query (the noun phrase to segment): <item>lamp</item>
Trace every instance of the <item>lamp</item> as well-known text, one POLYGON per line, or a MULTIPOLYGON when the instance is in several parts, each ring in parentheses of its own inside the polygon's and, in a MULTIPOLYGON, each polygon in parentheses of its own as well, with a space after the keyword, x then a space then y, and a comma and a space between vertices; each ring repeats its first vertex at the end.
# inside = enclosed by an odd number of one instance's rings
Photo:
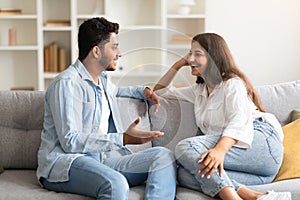
POLYGON ((182 15, 186 15, 190 13, 191 11, 191 10, 190 6, 195 5, 195 1, 193 0, 178 0, 178 5, 180 5, 178 9, 178 13, 182 15))

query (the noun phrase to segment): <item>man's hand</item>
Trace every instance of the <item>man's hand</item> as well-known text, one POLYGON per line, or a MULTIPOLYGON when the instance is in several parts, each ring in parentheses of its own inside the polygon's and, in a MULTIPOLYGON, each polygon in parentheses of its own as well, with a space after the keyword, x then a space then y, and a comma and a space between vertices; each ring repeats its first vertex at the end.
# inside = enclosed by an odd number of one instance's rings
POLYGON ((163 135, 164 135, 164 133, 159 131, 146 131, 138 129, 135 127, 140 123, 141 119, 139 116, 130 126, 129 126, 124 134, 123 139, 123 144, 140 144, 148 142, 155 138, 160 137, 163 135))
POLYGON ((155 94, 156 93, 149 88, 147 86, 144 90, 144 95, 147 100, 155 104, 155 107, 154 111, 155 113, 158 112, 158 109, 160 105, 160 98, 159 100, 158 96, 155 94))

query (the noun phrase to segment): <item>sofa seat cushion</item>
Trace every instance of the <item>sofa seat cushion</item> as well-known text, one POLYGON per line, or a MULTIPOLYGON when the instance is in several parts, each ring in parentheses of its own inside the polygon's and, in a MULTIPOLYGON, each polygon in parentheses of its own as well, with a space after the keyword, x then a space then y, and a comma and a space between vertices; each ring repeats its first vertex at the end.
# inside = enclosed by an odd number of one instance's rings
POLYGON ((9 199, 13 200, 20 199, 29 199, 42 200, 53 199, 76 200, 92 200, 93 198, 78 195, 63 193, 59 193, 47 190, 42 188, 38 183, 36 176, 36 170, 5 170, 3 174, 0 175, 0 199, 9 199))
POLYGON ((300 178, 295 178, 297 179, 291 179, 275 182, 267 184, 251 186, 249 186, 249 188, 255 190, 255 191, 264 192, 268 191, 273 190, 277 192, 286 192, 288 191, 292 193, 292 199, 295 200, 299 200, 300 198, 300 192, 299 188, 300 182, 300 178))
MULTIPOLYGON (((36 176, 36 170, 13 170, 9 169, 4 171, 0 176, 0 199, 7 199, 12 200, 23 199, 46 200, 54 200, 52 199, 61 200, 59 199, 66 200, 94 200, 95 198, 88 197, 80 195, 65 193, 59 193, 42 188, 38 183, 36 176)), ((143 186, 138 186, 130 189, 129 195, 129 199, 134 200, 142 200, 144 195, 144 191, 145 187, 143 186)))

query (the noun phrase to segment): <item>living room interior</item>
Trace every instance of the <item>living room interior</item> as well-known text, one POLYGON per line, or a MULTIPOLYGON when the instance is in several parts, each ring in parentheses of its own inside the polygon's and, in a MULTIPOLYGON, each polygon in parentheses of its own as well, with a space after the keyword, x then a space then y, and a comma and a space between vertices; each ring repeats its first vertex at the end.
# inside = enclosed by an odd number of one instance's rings
MULTIPOLYGON (((36 178, 37 157, 44 117, 44 94, 51 80, 77 59, 77 28, 84 20, 94 17, 105 17, 120 24, 119 43, 123 55, 119 60, 117 70, 108 74, 117 86, 138 85, 145 85, 152 87, 156 82, 173 63, 189 51, 191 36, 203 32, 214 32, 222 36, 228 44, 237 64, 253 83, 266 109, 277 117, 284 131, 284 161, 276 178, 272 183, 252 186, 252 189, 263 192, 273 190, 280 192, 290 191, 293 200, 300 199, 300 151, 299 147, 300 113, 300 36, 300 0, 225 0, 87 0, 0 0, 0 199, 34 199, 93 200, 89 197, 64 193, 58 193, 41 188, 36 178)), ((159 130, 167 134, 163 137, 142 145, 134 145, 130 147, 132 151, 137 151, 155 146, 164 146, 172 150, 178 142, 185 138, 195 136, 198 132, 193 113, 194 105, 189 102, 162 98, 159 113, 154 114, 153 107, 145 101, 121 98, 119 102, 120 109, 124 110, 122 118, 126 127, 138 116, 142 116, 140 128, 159 130)), ((217 198, 211 198, 197 191, 178 186, 175 200, 212 200, 217 198)), ((188 66, 173 82, 174 87, 187 86, 195 82, 188 66)), ((144 184, 130 189, 129 200, 143 200, 144 184)))
MULTIPOLYGON (((120 48, 123 54, 119 62, 117 71, 110 73, 113 81, 118 85, 134 85, 139 84, 152 86, 169 67, 175 61, 189 50, 190 37, 200 32, 214 32, 223 36, 229 45, 237 64, 248 76, 254 85, 263 85, 295 80, 299 80, 300 68, 299 69, 300 59, 298 55, 300 50, 300 28, 299 17, 300 2, 296 0, 288 0, 283 2, 279 0, 247 1, 229 0, 225 1, 213 0, 174 1, 170 0, 159 0, 149 1, 131 0, 121 1, 113 0, 109 1, 101 0, 30 0, 26 1, 16 0, 0 0, 0 58, 0 90, 18 89, 45 90, 50 81, 58 74, 59 70, 52 72, 46 72, 46 48, 55 43, 58 52, 62 53, 61 70, 74 62, 77 57, 77 29, 80 23, 89 17, 103 16, 120 24, 120 48), (10 34, 14 34, 14 43, 10 43, 10 34), (189 7, 188 12, 182 8, 189 7)), ((180 87, 194 83, 193 77, 190 76, 190 71, 187 67, 181 77, 174 81, 174 85, 180 87)))

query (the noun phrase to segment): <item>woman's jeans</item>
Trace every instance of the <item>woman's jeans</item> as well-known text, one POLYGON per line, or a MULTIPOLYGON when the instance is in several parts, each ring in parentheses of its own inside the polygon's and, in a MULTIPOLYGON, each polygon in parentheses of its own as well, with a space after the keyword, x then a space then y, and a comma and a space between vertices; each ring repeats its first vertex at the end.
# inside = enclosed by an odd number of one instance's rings
POLYGON ((254 128, 254 137, 251 148, 245 149, 244 148, 232 147, 225 156, 224 161, 224 170, 221 177, 219 174, 219 170, 216 170, 212 177, 208 180, 206 177, 202 178, 198 171, 201 166, 202 165, 197 163, 201 155, 206 151, 213 148, 217 144, 221 137, 222 136, 211 135, 197 136, 192 138, 188 138, 182 141, 176 146, 175 155, 181 166, 178 170, 178 180, 181 185, 185 187, 200 191, 208 195, 213 197, 219 193, 223 188, 229 186, 233 187, 236 191, 244 185, 252 185, 270 183, 275 177, 280 167, 283 156, 283 147, 278 134, 271 125, 260 120, 256 120, 253 122, 254 128))
POLYGON ((146 181, 146 185, 144 199, 155 200, 172 200, 175 198, 176 184, 176 169, 175 158, 172 152, 163 147, 153 147, 137 153, 121 156, 116 152, 112 152, 102 163, 90 156, 77 157, 72 164, 69 174, 69 181, 65 182, 48 182, 44 177, 41 181, 45 188, 55 191, 73 193, 94 197, 100 200, 123 200, 128 199, 129 188, 135 186, 142 184, 146 181))

